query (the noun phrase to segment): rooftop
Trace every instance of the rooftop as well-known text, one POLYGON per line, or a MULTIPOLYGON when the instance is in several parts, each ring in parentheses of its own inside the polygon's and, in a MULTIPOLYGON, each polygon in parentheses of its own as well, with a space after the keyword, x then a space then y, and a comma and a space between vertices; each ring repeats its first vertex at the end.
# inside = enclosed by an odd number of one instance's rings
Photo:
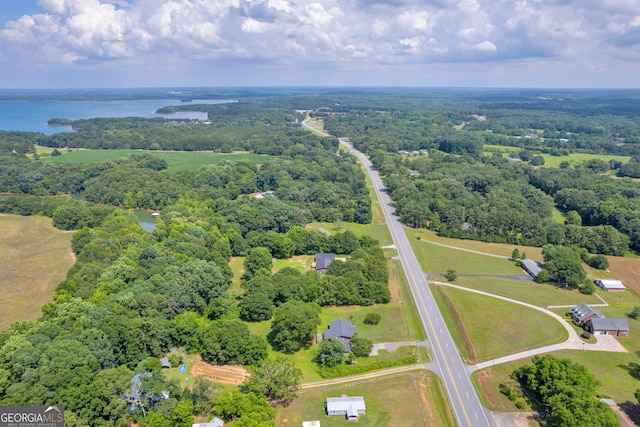
POLYGON ((327 269, 329 265, 335 258, 335 254, 331 253, 317 253, 315 257, 316 263, 316 265, 315 269, 318 270, 322 270, 327 269))
POLYGON ((600 318, 596 317, 591 320, 591 325, 594 331, 597 330, 608 330, 625 331, 629 331, 629 326, 627 320, 623 318, 600 318))
POLYGON ((345 337, 346 338, 351 338, 357 331, 356 327, 352 324, 350 320, 338 319, 340 320, 334 320, 330 322, 329 327, 323 334, 325 339, 345 337))

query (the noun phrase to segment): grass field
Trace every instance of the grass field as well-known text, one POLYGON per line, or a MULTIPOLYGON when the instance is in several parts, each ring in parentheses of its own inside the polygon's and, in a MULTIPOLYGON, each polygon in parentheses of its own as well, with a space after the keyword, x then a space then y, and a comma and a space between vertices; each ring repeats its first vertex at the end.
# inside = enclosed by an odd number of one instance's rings
POLYGON ((422 240, 426 240, 451 246, 464 249, 472 250, 489 254, 510 257, 514 248, 518 248, 521 254, 526 253, 527 258, 542 261, 542 248, 537 247, 497 243, 489 243, 475 240, 457 239, 449 238, 438 236, 435 232, 427 230, 421 229, 420 230, 405 228, 405 232, 410 240, 417 240, 418 236, 422 240))
MULTIPOLYGON (((549 154, 541 153, 545 160, 544 167, 558 167, 563 162, 568 162, 573 164, 594 159, 599 159, 607 162, 610 160, 617 160, 626 163, 630 160, 630 156, 607 155, 601 154, 573 153, 566 156, 553 156, 549 154)), ((511 152, 518 152, 523 149, 519 147, 486 144, 483 146, 484 150, 483 155, 490 155, 494 152, 501 152, 505 158, 511 152)))
POLYGON ((546 307, 550 305, 575 305, 583 302, 589 304, 593 304, 602 303, 593 295, 586 295, 581 293, 575 289, 566 290, 562 287, 558 287, 552 284, 539 284, 532 281, 528 281, 498 278, 488 277, 460 276, 456 279, 455 284, 518 300, 524 302, 542 307, 546 307))
POLYGON ((520 275, 524 274, 520 268, 516 266, 514 262, 504 259, 473 253, 467 252, 432 244, 422 241, 416 239, 417 233, 413 230, 406 230, 406 233, 421 266, 424 271, 429 273, 440 274, 446 273, 448 269, 453 269, 459 274, 484 274, 507 275, 520 275))
POLYGON ((453 415, 448 403, 443 397, 445 394, 440 380, 433 374, 426 371, 416 371, 408 373, 340 385, 335 385, 300 391, 298 397, 288 407, 279 409, 276 424, 281 427, 299 427, 305 420, 320 420, 322 427, 344 427, 354 424, 346 421, 343 417, 327 417, 324 411, 324 402, 327 397, 340 397, 343 393, 352 396, 364 396, 367 411, 356 424, 360 426, 380 427, 385 426, 421 427, 426 426, 443 427, 454 426, 453 415))
POLYGON ((498 299, 453 288, 443 287, 436 287, 433 292, 442 313, 448 312, 445 319, 457 345, 465 359, 470 363, 476 363, 534 348, 562 342, 568 338, 567 332, 557 320, 533 309, 498 299), (471 346, 464 337, 466 335, 470 338, 471 346), (451 304, 447 304, 447 299, 455 308, 452 313, 451 304))
POLYGON ((91 164, 98 163, 109 160, 125 159, 135 154, 148 153, 166 161, 168 165, 168 171, 172 173, 183 170, 196 170, 206 165, 218 163, 226 160, 234 162, 243 160, 255 164, 263 164, 269 157, 250 153, 222 153, 208 152, 166 151, 132 150, 124 149, 102 150, 88 150, 82 149, 69 152, 62 150, 62 155, 54 157, 43 157, 42 161, 61 163, 82 164, 91 164))
POLYGON ((0 330, 6 330, 11 323, 20 320, 34 320, 39 317, 41 306, 49 302, 57 285, 63 280, 74 262, 71 249, 71 240, 73 232, 57 230, 51 225, 51 219, 43 217, 28 217, 0 214, 0 290, 0 330))

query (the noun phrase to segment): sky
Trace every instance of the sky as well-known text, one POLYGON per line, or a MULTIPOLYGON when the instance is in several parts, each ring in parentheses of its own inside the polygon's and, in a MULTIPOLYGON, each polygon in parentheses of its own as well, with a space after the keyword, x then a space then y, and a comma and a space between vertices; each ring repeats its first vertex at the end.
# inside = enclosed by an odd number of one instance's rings
POLYGON ((0 88, 65 88, 223 86, 411 86, 446 87, 640 88, 640 0, 12 0, 3 0, 0 9, 0 88))

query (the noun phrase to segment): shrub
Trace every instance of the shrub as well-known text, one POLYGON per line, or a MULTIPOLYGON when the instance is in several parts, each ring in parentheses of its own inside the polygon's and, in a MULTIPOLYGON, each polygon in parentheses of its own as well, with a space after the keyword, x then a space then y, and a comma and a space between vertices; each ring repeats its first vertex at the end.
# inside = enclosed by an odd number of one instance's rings
POLYGON ((586 261, 588 265, 596 269, 602 270, 606 270, 609 266, 609 262, 606 256, 604 255, 599 254, 594 256, 590 258, 586 261))
POLYGON ((368 313, 365 317, 363 323, 370 325, 376 325, 380 322, 381 318, 381 315, 377 313, 368 313))
POLYGON ((371 364, 361 365, 352 365, 342 364, 330 368, 324 367, 320 368, 319 373, 321 377, 327 379, 359 374, 375 370, 388 368, 416 363, 415 357, 410 356, 406 356, 400 359, 376 362, 371 364))
POLYGON ((538 275, 536 279, 536 282, 541 283, 545 283, 549 281, 550 279, 550 275, 547 269, 542 269, 538 275))
POLYGON ((579 287, 579 292, 585 294, 593 294, 596 290, 597 288, 595 284, 588 280, 584 281, 579 287))
POLYGON ((455 281, 457 278, 457 273, 456 271, 452 269, 448 269, 446 275, 447 280, 451 281, 455 281))
POLYGON ((181 356, 177 354, 172 354, 168 356, 168 359, 172 367, 176 367, 182 364, 182 360, 183 362, 182 356, 181 356))
POLYGON ((640 317, 640 306, 634 306, 631 312, 629 313, 628 314, 629 317, 633 319, 638 319, 636 318, 640 317))

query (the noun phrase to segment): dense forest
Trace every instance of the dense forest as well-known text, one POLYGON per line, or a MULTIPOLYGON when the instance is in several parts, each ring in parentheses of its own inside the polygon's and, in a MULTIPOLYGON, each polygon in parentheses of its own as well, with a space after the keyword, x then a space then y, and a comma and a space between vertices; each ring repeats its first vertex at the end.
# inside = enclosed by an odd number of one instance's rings
POLYGON ((590 252, 612 255, 623 255, 630 248, 640 251, 640 186, 631 180, 616 180, 593 169, 589 162, 565 169, 551 168, 536 168, 524 162, 511 162, 499 156, 477 159, 470 156, 459 156, 433 151, 427 155, 404 157, 376 151, 372 156, 374 165, 386 176, 385 182, 402 221, 413 227, 429 227, 444 236, 536 246, 565 244, 585 248, 590 252), (567 214, 563 224, 551 218, 554 207, 567 214))

